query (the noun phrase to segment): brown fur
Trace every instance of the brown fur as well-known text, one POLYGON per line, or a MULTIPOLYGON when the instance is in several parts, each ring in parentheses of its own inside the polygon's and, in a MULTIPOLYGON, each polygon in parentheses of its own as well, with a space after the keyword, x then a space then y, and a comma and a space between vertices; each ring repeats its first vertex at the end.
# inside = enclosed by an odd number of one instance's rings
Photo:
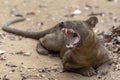
POLYGON ((98 21, 99 20, 95 17, 90 17, 88 20, 84 21, 68 21, 62 22, 58 24, 54 27, 50 29, 40 32, 30 32, 22 31, 8 27, 10 24, 18 22, 23 20, 25 19, 19 19, 7 22, 2 28, 5 31, 19 35, 36 39, 39 39, 39 42, 36 49, 38 53, 43 54, 48 54, 50 50, 51 51, 59 51, 63 62, 63 66, 65 70, 79 73, 86 76, 91 76, 95 74, 97 74, 96 73, 95 69, 97 68, 104 63, 110 60, 108 55, 109 53, 107 49, 101 44, 96 36, 93 31, 93 29, 96 25, 98 21), (81 37, 81 42, 76 47, 69 49, 66 46, 67 40, 64 34, 61 30, 63 27, 67 28, 71 28, 77 30, 79 33, 81 37))

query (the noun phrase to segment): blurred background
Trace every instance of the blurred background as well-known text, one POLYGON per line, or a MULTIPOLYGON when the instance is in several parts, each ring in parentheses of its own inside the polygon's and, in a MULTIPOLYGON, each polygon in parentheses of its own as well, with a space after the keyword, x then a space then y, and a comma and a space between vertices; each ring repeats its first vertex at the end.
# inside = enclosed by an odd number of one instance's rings
MULTIPOLYGON (((56 24, 62 21, 71 20, 85 20, 89 18, 90 16, 94 16, 98 17, 99 21, 99 22, 94 30, 96 32, 101 32, 106 31, 104 32, 109 32, 109 29, 113 27, 114 26, 119 26, 120 24, 120 0, 0 0, 0 24, 1 28, 2 26, 6 21, 15 19, 19 17, 25 17, 27 20, 23 22, 18 23, 10 26, 21 30, 40 31, 52 27, 56 24)), ((37 41, 28 38, 24 38, 20 36, 16 36, 5 32, 0 29, 0 47, 1 53, 4 52, 4 54, 0 55, 0 80, 97 80, 99 79, 95 76, 89 78, 81 76, 81 75, 73 73, 63 73, 62 70, 61 60, 57 57, 52 56, 48 56, 38 55, 35 49, 37 41)), ((101 80, 120 80, 120 78, 119 73, 120 65, 115 65, 115 68, 116 66, 118 70, 116 71, 112 71, 107 75, 100 79, 101 80)), ((119 62, 118 58, 117 59, 119 62)))

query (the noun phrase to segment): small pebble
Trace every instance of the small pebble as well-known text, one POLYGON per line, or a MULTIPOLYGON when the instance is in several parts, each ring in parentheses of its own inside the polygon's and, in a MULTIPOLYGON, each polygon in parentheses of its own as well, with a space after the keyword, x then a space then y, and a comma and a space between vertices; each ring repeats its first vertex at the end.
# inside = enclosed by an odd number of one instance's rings
POLYGON ((25 52, 22 51, 18 51, 20 52, 16 52, 16 54, 23 54, 25 52))
POLYGON ((2 50, 0 50, 0 55, 4 54, 6 51, 2 50))
POLYGON ((4 56, 0 56, 0 60, 5 60, 8 59, 4 56))
POLYGON ((25 20, 30 21, 31 21, 31 18, 28 18, 25 20))
POLYGON ((28 52, 23 54, 25 56, 29 56, 33 53, 28 52))
POLYGON ((26 15, 35 15, 35 12, 27 12, 26 15))
POLYGON ((9 36, 7 37, 11 40, 15 40, 17 38, 14 36, 9 36))
POLYGON ((81 14, 81 10, 77 9, 76 10, 71 13, 72 14, 76 14, 74 15, 81 14))
POLYGON ((118 35, 117 40, 120 44, 120 36, 119 37, 118 35))
POLYGON ((115 67, 115 71, 116 71, 120 70, 120 64, 117 64, 115 67))

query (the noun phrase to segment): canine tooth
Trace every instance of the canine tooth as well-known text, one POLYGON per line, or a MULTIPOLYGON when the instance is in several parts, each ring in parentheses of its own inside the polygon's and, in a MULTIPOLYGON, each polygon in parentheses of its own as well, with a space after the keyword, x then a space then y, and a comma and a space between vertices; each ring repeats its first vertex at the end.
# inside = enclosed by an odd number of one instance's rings
POLYGON ((72 32, 74 32, 74 30, 72 29, 69 30, 72 32))
POLYGON ((70 48, 70 46, 68 45, 65 46, 68 48, 70 48))
POLYGON ((71 44, 65 46, 68 48, 70 48, 75 47, 71 44))
POLYGON ((62 31, 64 32, 65 30, 63 27, 62 31))
POLYGON ((65 33, 66 33, 66 29, 64 28, 61 30, 65 33))
POLYGON ((69 32, 67 31, 69 30, 65 29, 65 33, 69 32))

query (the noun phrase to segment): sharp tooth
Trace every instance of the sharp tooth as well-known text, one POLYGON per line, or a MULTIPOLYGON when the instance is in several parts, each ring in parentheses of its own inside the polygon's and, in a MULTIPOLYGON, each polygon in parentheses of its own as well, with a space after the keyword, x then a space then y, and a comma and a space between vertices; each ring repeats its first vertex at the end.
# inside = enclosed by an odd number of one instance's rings
POLYGON ((64 28, 61 30, 65 33, 67 33, 67 29, 65 28, 64 28))
POLYGON ((62 31, 64 32, 65 30, 63 27, 62 31))
POLYGON ((70 46, 70 44, 67 44, 66 47, 69 48, 70 46))
POLYGON ((69 30, 65 29, 65 33, 69 32, 67 31, 69 30))
POLYGON ((71 32, 74 33, 74 31, 75 30, 71 29, 71 32))
POLYGON ((75 47, 71 44, 65 46, 68 48, 70 48, 75 47))
POLYGON ((70 45, 66 45, 67 48, 71 48, 71 46, 70 45))

